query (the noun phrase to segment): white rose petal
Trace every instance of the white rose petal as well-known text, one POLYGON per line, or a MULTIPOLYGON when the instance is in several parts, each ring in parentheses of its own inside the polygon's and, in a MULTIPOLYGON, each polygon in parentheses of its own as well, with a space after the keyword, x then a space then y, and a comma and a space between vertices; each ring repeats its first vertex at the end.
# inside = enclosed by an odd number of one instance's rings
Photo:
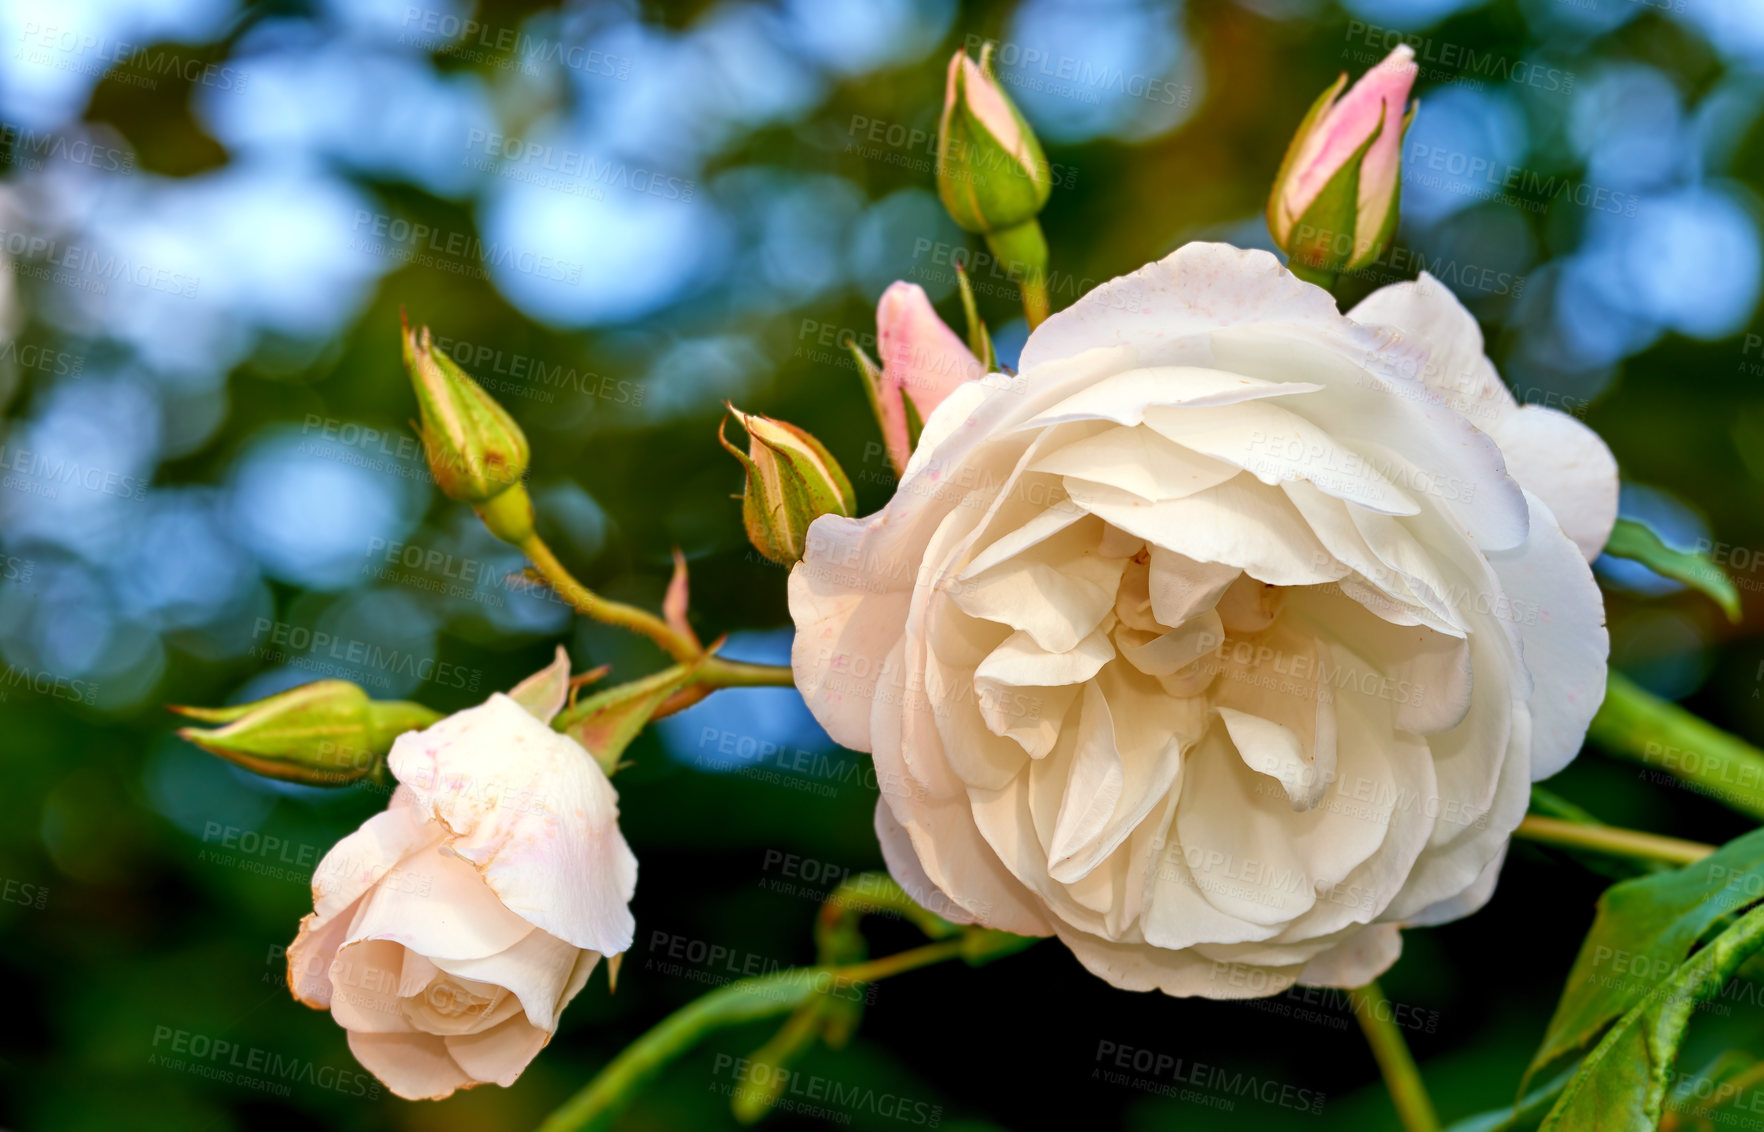
POLYGON ((890 870, 914 898, 951 919, 1061 938, 1086 967, 1122 987, 1226 998, 1274 994, 1295 983, 1361 985, 1396 960, 1402 927, 1466 915, 1488 899, 1532 782, 1571 760, 1602 694, 1607 643, 1599 594, 1585 563, 1609 531, 1617 475, 1602 442, 1568 416, 1516 406, 1485 357, 1474 320, 1431 279, 1384 289, 1347 316, 1264 253, 1198 243, 1093 292, 1031 334, 1015 382, 968 381, 931 415, 893 501, 869 519, 820 518, 790 583, 796 683, 837 742, 873 753, 882 793, 875 823, 890 870))
POLYGON ((617 795, 590 754, 543 722, 555 711, 569 672, 560 651, 559 662, 521 686, 521 701, 497 693, 486 703, 396 739, 388 763, 399 784, 387 809, 333 847, 314 872, 314 912, 306 917, 288 953, 290 987, 304 1003, 333 1013, 357 1059, 401 1097, 431 1100, 487 1081, 509 1086, 550 1038, 560 1015, 603 955, 615 957, 630 947, 634 929, 628 905, 635 887, 636 862, 617 827, 617 795))

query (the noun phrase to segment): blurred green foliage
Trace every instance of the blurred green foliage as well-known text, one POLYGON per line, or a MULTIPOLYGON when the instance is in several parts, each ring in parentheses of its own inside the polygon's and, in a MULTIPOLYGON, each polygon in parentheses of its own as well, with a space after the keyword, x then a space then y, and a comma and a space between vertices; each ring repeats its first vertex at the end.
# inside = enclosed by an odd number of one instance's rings
MULTIPOLYGON (((306 877, 327 847, 384 803, 373 791, 271 791, 177 740, 161 703, 226 703, 262 661, 178 651, 175 640, 162 678, 136 706, 114 712, 13 692, 0 703, 0 965, 14 1013, 0 1032, 0 1124, 23 1129, 530 1128, 644 1028, 707 987, 668 971, 667 940, 681 936, 782 965, 812 961, 815 899, 775 890, 768 854, 793 854, 848 870, 881 867, 871 826, 874 792, 843 782, 828 796, 672 759, 653 734, 638 739, 618 780, 626 832, 642 863, 637 938, 613 995, 598 976, 567 1012, 559 1036, 512 1089, 484 1088, 434 1106, 298 1082, 282 1097, 156 1061, 182 1032, 354 1072, 340 1028, 288 999, 280 950, 309 906, 306 877), (274 853, 226 847, 244 830, 281 841, 274 853)), ((161 466, 156 484, 220 484, 258 430, 318 414, 403 434, 414 409, 398 358, 398 308, 443 336, 645 387, 647 403, 687 397, 685 410, 658 419, 614 395, 505 400, 530 437, 543 532, 586 583, 613 597, 658 607, 675 544, 691 557, 693 614, 701 635, 787 626, 782 572, 749 552, 741 529, 738 469, 713 440, 723 396, 812 430, 846 466, 866 513, 885 501, 890 476, 854 372, 820 331, 872 333, 875 293, 850 285, 801 307, 751 314, 731 291, 708 290, 647 321, 586 333, 538 324, 481 279, 409 267, 389 274, 346 334, 321 344, 266 341, 230 375, 223 425, 207 445, 161 466), (578 515, 544 503, 573 483, 605 510, 605 540, 584 536, 578 515), (653 369, 669 344, 710 341, 682 377, 653 369)), ((1293 994, 1260 1005, 1144 997, 1109 988, 1051 943, 978 971, 942 966, 885 983, 847 1050, 811 1052, 798 1070, 935 1107, 940 1128, 1395 1128, 1372 1061, 1342 1004, 1293 994), (1146 1049, 1323 1094, 1320 1114, 1240 1097, 1229 1110, 1109 1084, 1106 1049, 1146 1049)), ((1292 3, 1300 18, 1277 20, 1225 0, 1197 0, 1180 18, 1207 78, 1186 124, 1143 142, 1046 143, 1050 161, 1076 172, 1042 216, 1057 273, 1104 281, 1196 237, 1252 239, 1270 176, 1302 111, 1342 67, 1349 13, 1322 3, 1292 3)), ((1549 1016, 1605 881, 1557 854, 1519 845, 1492 904, 1468 921, 1406 934, 1406 955, 1381 983, 1423 1023, 1408 1036, 1442 1115, 1450 1119, 1510 1101, 1549 1016)), ((1737 337, 1711 343, 1669 335, 1611 371, 1584 414, 1615 450, 1626 477, 1691 503, 1723 543, 1764 548, 1764 404, 1737 337)), ((1002 35, 1010 4, 964 3, 945 42, 919 63, 841 82, 804 121, 761 128, 715 159, 708 184, 751 164, 836 173, 871 198, 932 187, 927 173, 845 154, 854 114, 935 132, 945 60, 964 35, 1002 35)), ((1735 626, 1697 594, 1612 595, 1613 661, 1644 679, 1655 676, 1708 718, 1755 740, 1764 735, 1764 615, 1742 578, 1747 616, 1735 626)), ((1723 65, 1705 42, 1655 11, 1583 42, 1538 43, 1514 0, 1497 0, 1428 29, 1437 39, 1528 58, 1545 51, 1586 73, 1611 60, 1646 61, 1694 95, 1716 83, 1723 65)), ((1749 823, 1717 805, 1590 753, 1550 785, 1607 821, 1714 842, 1744 833, 1749 823)), ((189 110, 190 88, 169 82, 153 92, 106 80, 85 113, 121 133, 147 172, 188 177, 228 159, 189 110)), ((723 1034, 674 1066, 627 1120, 632 1130, 731 1126, 718 1056, 745 1056, 770 1036, 763 1025, 723 1034)), ((420 697, 437 710, 457 710, 541 667, 552 645, 547 634, 508 635, 467 616, 447 622, 439 655, 483 675, 478 691, 424 685, 420 697)), ((1685 1060, 1700 1064, 1725 1047, 1764 1049, 1764 1011, 1745 1003, 1697 1016, 1685 1060)), ((655 649, 593 626, 566 633, 578 667, 611 662, 622 679, 661 667, 655 649)), ((367 182, 385 210, 449 230, 475 231, 470 207, 402 184, 367 182)), ((1540 261, 1575 247, 1587 214, 1559 208, 1521 217, 1540 261)), ((1498 364, 1515 341, 1512 296, 1471 296, 1498 364)), ((978 278, 980 308, 997 335, 1017 316, 1013 289, 978 278)), ((277 616, 315 615, 341 599, 276 584, 277 616)), ((464 508, 432 495, 420 539, 439 542, 459 529, 464 508)), ((1764 181, 1764 146, 1742 144, 1734 173, 1755 189, 1764 181)), ((686 28, 710 5, 645 5, 646 18, 686 28)), ((870 925, 877 953, 913 939, 902 925, 870 925)), ((35 375, 12 391, 11 416, 46 394, 35 375)), ((928 285, 944 316, 961 325, 952 285, 928 285)), ((859 1110, 851 1127, 892 1129, 904 1121, 859 1110)), ((824 1127, 823 1119, 777 1113, 775 1129, 824 1127)), ((492 17, 514 26, 532 7, 510 3, 492 17)), ((979 247, 948 224, 928 238, 979 247)))

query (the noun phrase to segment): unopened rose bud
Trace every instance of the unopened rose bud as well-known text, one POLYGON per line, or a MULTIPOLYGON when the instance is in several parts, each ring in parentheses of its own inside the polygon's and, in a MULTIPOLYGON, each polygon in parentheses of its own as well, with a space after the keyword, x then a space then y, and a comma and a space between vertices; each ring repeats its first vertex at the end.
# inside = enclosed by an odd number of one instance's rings
POLYGON ((950 60, 946 88, 946 100, 940 120, 937 175, 940 196, 953 220, 966 230, 983 234, 996 260, 1023 291, 1026 319, 1033 330, 1050 312, 1046 288, 1048 250, 1037 217, 1052 192, 1052 172, 1036 136, 997 81, 992 64, 992 44, 984 45, 977 64, 961 49, 950 60))
POLYGON ((382 764, 395 739, 404 732, 424 728, 440 719, 440 714, 412 701, 372 701, 363 689, 345 680, 327 679, 306 684, 252 703, 222 708, 170 707, 174 711, 206 723, 225 725, 213 730, 182 728, 177 734, 199 747, 262 776, 316 786, 343 786, 369 775, 382 764))
POLYGON ((717 438, 743 465, 747 474, 742 513, 751 545, 769 559, 787 567, 801 559, 809 525, 824 513, 850 517, 855 512, 855 497, 850 481, 825 447, 809 433, 793 425, 759 415, 743 413, 730 405, 729 410, 749 433, 749 451, 744 454, 727 440, 720 423, 717 438))
POLYGON ((1315 103, 1291 142, 1268 202, 1268 223, 1276 244, 1289 254, 1289 266, 1300 276, 1328 286, 1339 271, 1356 269, 1375 260, 1389 242, 1397 224, 1402 137, 1414 115, 1411 107, 1405 115, 1405 104, 1418 72, 1413 50, 1404 43, 1365 75, 1337 103, 1336 99, 1347 79, 1344 73, 1315 103))
POLYGON ((937 176, 940 194, 952 218, 969 232, 988 233, 1013 228, 1035 218, 1047 202, 1052 186, 1050 166, 1034 133, 998 83, 992 67, 992 49, 990 43, 982 49, 978 65, 962 49, 951 58, 948 70, 945 105, 940 119, 937 176))
POLYGON ((878 343, 882 363, 877 394, 877 406, 884 439, 897 472, 903 474, 922 425, 949 394, 966 381, 984 376, 984 367, 964 343, 938 316, 922 288, 914 283, 896 282, 886 289, 877 307, 878 343))
POLYGON ((420 430, 431 472, 439 488, 451 498, 482 509, 510 491, 525 493, 522 481, 529 464, 529 446, 523 432, 511 416, 443 351, 433 348, 427 326, 414 330, 406 323, 403 328, 403 357, 417 397, 420 416, 420 430))

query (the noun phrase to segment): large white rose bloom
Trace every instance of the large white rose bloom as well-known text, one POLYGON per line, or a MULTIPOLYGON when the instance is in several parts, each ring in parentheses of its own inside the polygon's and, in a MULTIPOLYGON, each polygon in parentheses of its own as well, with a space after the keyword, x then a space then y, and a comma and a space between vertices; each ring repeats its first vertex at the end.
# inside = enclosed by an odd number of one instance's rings
POLYGON ((872 753, 883 789, 875 822, 892 875, 917 899, 950 918, 1063 940, 1089 969, 1121 987, 1214 997, 1269 995, 1293 983, 1358 986, 1384 971, 1400 953, 1399 928, 1460 918, 1486 902, 1532 783, 1572 760, 1603 694, 1608 641, 1590 566, 1615 521, 1617 476, 1611 453, 1583 424, 1551 409, 1516 405, 1485 356, 1476 322, 1433 278, 1384 288, 1344 317, 1323 290, 1299 281, 1267 253, 1196 243, 1088 295, 1030 335, 1017 381, 966 383, 936 409, 891 503, 869 519, 819 518, 790 581, 795 677, 811 709, 837 742, 872 753))
POLYGON ((583 987, 601 956, 620 956, 632 943, 636 861, 617 827, 617 794, 591 754, 545 724, 556 703, 535 714, 500 692, 483 704, 396 739, 388 760, 399 783, 388 807, 334 846, 314 873, 315 911, 304 918, 288 956, 290 990, 305 1004, 332 1012, 357 1059, 401 1098, 437 1099, 484 1082, 510 1085, 554 1034, 561 1011, 583 987))

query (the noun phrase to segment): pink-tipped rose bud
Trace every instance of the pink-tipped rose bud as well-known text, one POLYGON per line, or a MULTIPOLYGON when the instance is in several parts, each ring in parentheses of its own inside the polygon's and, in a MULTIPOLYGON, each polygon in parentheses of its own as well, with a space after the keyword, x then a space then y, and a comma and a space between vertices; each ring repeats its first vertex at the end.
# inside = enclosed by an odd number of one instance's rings
POLYGON ((968 232, 991 233, 1012 229, 1035 218, 1047 201, 1052 189, 1051 169, 1036 136, 996 79, 992 64, 991 44, 984 46, 978 64, 960 49, 952 57, 948 66, 945 105, 940 119, 937 176, 940 194, 952 218, 968 232))
POLYGON ((1402 136, 1414 112, 1404 108, 1418 72, 1412 49, 1404 43, 1367 73, 1337 103, 1345 73, 1319 98, 1293 138, 1269 199, 1268 222, 1276 243, 1288 253, 1294 267, 1331 275, 1372 262, 1388 243, 1397 219, 1402 136))
POLYGON ((884 439, 897 471, 903 471, 911 455, 918 428, 957 386, 984 375, 984 368, 958 335, 939 318, 921 286, 897 281, 883 293, 877 310, 878 344, 882 363, 878 407, 884 439))

